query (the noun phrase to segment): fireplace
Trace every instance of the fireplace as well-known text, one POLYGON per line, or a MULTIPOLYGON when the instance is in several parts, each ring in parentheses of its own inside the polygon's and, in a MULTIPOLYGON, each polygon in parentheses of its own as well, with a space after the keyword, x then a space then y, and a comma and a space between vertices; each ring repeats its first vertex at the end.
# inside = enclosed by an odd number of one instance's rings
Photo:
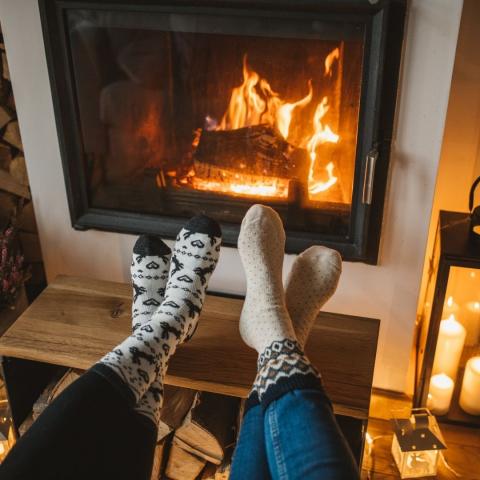
POLYGON ((149 232, 172 238, 188 216, 203 212, 221 221, 226 245, 235 245, 241 219, 253 202, 271 205, 282 216, 287 232, 287 252, 297 252, 313 244, 324 244, 338 249, 346 259, 376 263, 387 174, 404 16, 404 1, 267 1, 179 2, 75 1, 39 0, 72 222, 77 229, 94 228, 132 233, 149 232))

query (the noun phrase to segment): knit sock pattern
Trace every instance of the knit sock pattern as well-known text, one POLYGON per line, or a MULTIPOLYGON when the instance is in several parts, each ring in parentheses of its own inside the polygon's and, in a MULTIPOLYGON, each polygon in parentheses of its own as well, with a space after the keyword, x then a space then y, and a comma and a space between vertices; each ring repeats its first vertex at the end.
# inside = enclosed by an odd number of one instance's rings
POLYGON ((321 385, 320 375, 305 355, 299 343, 296 341, 288 339, 272 342, 260 355, 258 359, 257 369, 257 373, 250 396, 250 402, 260 402, 264 408, 272 401, 278 398, 288 391, 301 388, 315 388, 321 385))
POLYGON ((285 234, 281 219, 273 209, 260 205, 254 205, 249 209, 242 222, 238 242, 238 249, 245 271, 247 287, 246 297, 241 314, 239 327, 241 335, 246 344, 255 349, 260 353, 275 340, 292 339, 296 338, 286 306, 282 280, 282 270, 284 254, 285 234))
POLYGON ((171 250, 160 238, 149 235, 142 235, 137 240, 133 249, 131 268, 131 276, 133 291, 132 314, 132 330, 134 331, 144 324, 149 321, 151 317, 164 300, 165 292, 165 288, 167 283, 171 256, 171 250))
POLYGON ((169 358, 175 351, 178 345, 189 339, 195 330, 203 303, 209 279, 217 264, 220 250, 221 238, 220 228, 216 222, 204 215, 192 218, 179 234, 174 248, 164 300, 149 320, 135 330, 133 334, 101 359, 100 363, 114 371, 133 393, 139 411, 145 410, 145 414, 157 423, 158 413, 162 403, 163 393, 163 380, 166 373, 169 358), (152 395, 142 398, 155 380, 157 386, 152 395), (144 410, 144 402, 149 402, 152 398, 156 405, 150 405, 144 410))
MULTIPOLYGON (((158 237, 150 235, 142 235, 136 240, 133 250, 131 269, 131 275, 133 290, 132 315, 132 331, 134 332, 140 327, 149 321, 154 313, 164 300, 172 253, 170 248, 158 237)), ((163 382, 155 379, 134 409, 149 418, 157 425, 156 418, 157 412, 161 408, 157 406, 161 401, 163 394, 163 382)))
POLYGON ((342 269, 342 262, 340 254, 336 251, 322 246, 312 246, 297 256, 286 281, 286 305, 292 321, 296 337, 301 347, 303 348, 313 325, 322 307, 336 290, 342 269))

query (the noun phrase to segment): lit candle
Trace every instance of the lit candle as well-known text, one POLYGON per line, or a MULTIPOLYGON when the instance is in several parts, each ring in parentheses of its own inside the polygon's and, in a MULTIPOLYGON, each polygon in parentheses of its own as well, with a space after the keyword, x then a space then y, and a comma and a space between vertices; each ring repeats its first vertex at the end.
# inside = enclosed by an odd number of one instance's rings
POLYGON ((447 413, 450 407, 451 402, 454 389, 454 381, 448 376, 442 373, 431 377, 428 397, 427 406, 433 414, 439 415, 443 415, 447 413))
POLYGON ((471 301, 466 304, 465 309, 462 310, 462 315, 461 320, 467 331, 465 345, 475 345, 479 342, 480 332, 480 301, 471 301))
POLYGON ((466 329, 456 320, 453 314, 447 319, 441 320, 432 373, 434 375, 441 373, 448 375, 451 379, 455 380, 466 336, 466 329))
POLYGON ((462 409, 466 412, 472 415, 480 415, 480 355, 469 359, 466 365, 459 402, 462 409))
POLYGON ((458 312, 459 308, 458 304, 456 303, 455 302, 452 296, 449 296, 447 300, 444 305, 443 309, 442 316, 447 317, 458 312))

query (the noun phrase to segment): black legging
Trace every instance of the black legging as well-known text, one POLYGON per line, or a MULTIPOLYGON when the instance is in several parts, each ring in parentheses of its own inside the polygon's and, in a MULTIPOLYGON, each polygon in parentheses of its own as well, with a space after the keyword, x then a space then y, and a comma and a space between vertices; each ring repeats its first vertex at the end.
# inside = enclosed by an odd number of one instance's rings
POLYGON ((83 375, 61 393, 33 424, 25 435, 21 437, 0 466, 0 480, 67 479, 77 480, 110 479, 146 480, 150 478, 157 434, 153 422, 133 410, 133 398, 122 382, 107 373, 108 379, 96 371, 98 365, 83 375))

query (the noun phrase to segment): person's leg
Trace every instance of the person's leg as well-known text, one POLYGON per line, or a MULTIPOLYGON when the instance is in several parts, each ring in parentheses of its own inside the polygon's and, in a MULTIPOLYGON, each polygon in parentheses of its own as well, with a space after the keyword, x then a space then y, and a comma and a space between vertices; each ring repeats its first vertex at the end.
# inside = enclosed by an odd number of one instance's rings
POLYGON ((247 411, 242 421, 239 434, 232 461, 232 465, 229 480, 242 480, 246 479, 253 480, 270 480, 270 476, 267 459, 264 434, 264 414, 260 405, 255 405, 247 411))
MULTIPOLYGON (((296 257, 286 282, 285 291, 287 309, 290 315, 298 342, 304 346, 314 322, 323 304, 329 299, 336 289, 341 269, 341 259, 336 251, 320 246, 313 246, 306 250, 296 257)), ((261 405, 257 405, 248 410, 244 416, 232 463, 231 480, 247 478, 254 480, 270 479, 265 442, 264 415, 261 405)))
MULTIPOLYGON (((285 236, 280 218, 272 209, 258 205, 251 208, 243 220, 239 240, 239 251, 247 276, 247 294, 240 320, 240 332, 244 341, 259 352, 258 371, 249 399, 249 405, 260 404, 265 413, 264 419, 267 460, 273 478, 328 478, 322 475, 333 475, 329 478, 343 478, 346 468, 356 478, 356 466, 338 427, 332 428, 336 424, 333 415, 330 423, 325 413, 325 401, 320 376, 303 352, 303 346, 298 342, 286 305, 281 279, 285 236), (310 445, 308 436, 309 430, 287 429, 288 422, 282 423, 281 418, 275 416, 280 406, 293 396, 299 401, 292 418, 293 423, 298 416, 298 423, 304 425, 310 422, 316 436, 322 439, 323 443, 313 442, 311 446, 314 450, 312 457, 318 458, 316 466, 328 465, 328 470, 317 470, 309 476, 297 476, 294 465, 282 460, 291 458, 290 451, 297 453, 296 444, 310 445), (307 401, 297 391, 313 390, 318 392, 316 401, 307 401), (335 462, 330 459, 331 451, 343 444, 346 449, 339 449, 335 462), (279 437, 286 441, 280 442, 279 437)), ((338 262, 334 261, 331 268, 337 271, 333 278, 340 273, 338 262)))
POLYGON ((269 403, 265 410, 264 421, 265 442, 268 461, 271 474, 274 479, 293 479, 352 480, 359 478, 359 473, 352 453, 337 424, 329 399, 320 387, 315 389, 297 389, 289 391, 279 398, 269 403))
POLYGON ((17 442, 0 466, 0 478, 4 480, 27 480, 38 478, 43 480, 64 479, 78 480, 115 478, 128 480, 132 479, 147 480, 150 476, 157 433, 154 423, 133 410, 134 400, 125 389, 120 393, 113 385, 101 376, 90 370, 83 375, 60 394, 17 442))
POLYGON ((175 246, 176 265, 174 272, 171 268, 164 301, 153 316, 57 398, 19 441, 0 468, 0 478, 16 478, 111 478, 140 479, 149 477, 156 439, 157 415, 160 410, 163 394, 163 381, 169 359, 179 344, 191 336, 196 328, 209 278, 214 271, 219 255, 221 236, 218 224, 205 217, 194 217, 180 233, 175 246), (158 403, 144 414, 138 411, 138 404, 155 380, 159 382, 158 403))

